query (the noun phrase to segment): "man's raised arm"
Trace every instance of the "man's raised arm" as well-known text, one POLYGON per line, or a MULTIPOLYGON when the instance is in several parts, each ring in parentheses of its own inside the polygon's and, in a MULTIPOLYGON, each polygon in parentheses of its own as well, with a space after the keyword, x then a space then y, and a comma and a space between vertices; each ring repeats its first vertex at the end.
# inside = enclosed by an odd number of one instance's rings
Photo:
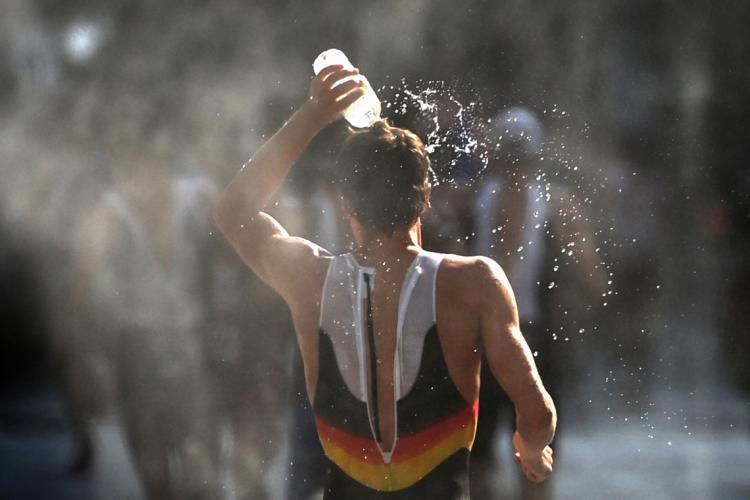
POLYGON ((343 111, 363 94, 361 84, 355 80, 343 80, 357 74, 357 70, 347 70, 340 66, 331 66, 321 71, 311 82, 309 99, 300 107, 275 135, 270 138, 241 169, 221 196, 214 211, 214 218, 219 229, 248 266, 282 295, 286 296, 287 288, 294 285, 294 274, 290 268, 304 266, 305 259, 315 259, 321 249, 312 243, 300 238, 292 238, 277 221, 262 211, 282 183, 290 169, 314 137, 326 126, 342 116, 343 111))

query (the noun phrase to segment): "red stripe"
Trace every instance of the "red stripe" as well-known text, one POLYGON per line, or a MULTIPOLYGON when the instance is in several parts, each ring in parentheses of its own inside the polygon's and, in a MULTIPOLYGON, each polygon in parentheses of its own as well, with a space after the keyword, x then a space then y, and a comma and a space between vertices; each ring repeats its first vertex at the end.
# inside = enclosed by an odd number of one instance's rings
POLYGON ((425 452, 429 450, 429 448, 438 443, 457 431, 462 431, 467 427, 475 424, 478 414, 478 398, 472 406, 468 406, 456 414, 430 426, 415 434, 404 437, 400 437, 397 442, 393 457, 393 461, 401 461, 406 460, 425 452))
POLYGON ((370 461, 375 460, 382 463, 382 458, 378 446, 372 438, 367 438, 350 434, 343 431, 329 424, 319 417, 316 416, 316 422, 319 436, 321 440, 327 440, 332 442, 337 446, 353 457, 361 461, 370 461))
MULTIPOLYGON (((468 406, 457 413, 418 432, 406 437, 400 437, 397 441, 391 462, 405 461, 428 451, 436 444, 453 434, 475 424, 478 414, 478 399, 472 406, 468 406)), ((368 462, 376 461, 382 464, 382 457, 376 443, 373 439, 349 434, 332 426, 317 416, 316 418, 319 435, 322 440, 329 440, 357 460, 368 462)))

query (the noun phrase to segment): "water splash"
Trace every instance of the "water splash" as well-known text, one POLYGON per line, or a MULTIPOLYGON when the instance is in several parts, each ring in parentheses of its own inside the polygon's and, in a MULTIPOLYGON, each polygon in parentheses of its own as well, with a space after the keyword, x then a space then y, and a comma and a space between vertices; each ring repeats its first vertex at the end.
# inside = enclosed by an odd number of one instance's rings
MULTIPOLYGON (((382 86, 378 92, 384 100, 384 113, 398 123, 416 131, 423 139, 433 161, 433 185, 446 184, 451 187, 474 189, 474 196, 478 191, 478 187, 493 159, 510 149, 513 140, 535 141, 535 169, 523 172, 514 158, 505 189, 533 191, 534 201, 543 203, 547 208, 541 213, 536 209, 528 224, 550 236, 553 217, 557 219, 558 228, 565 228, 567 233, 553 244, 559 248, 553 252, 553 273, 584 260, 591 269, 586 271, 589 276, 601 274, 600 307, 607 307, 609 298, 618 293, 613 289, 613 265, 607 261, 612 246, 617 244, 614 237, 615 223, 598 202, 610 196, 609 180, 602 169, 585 168, 586 160, 580 144, 585 144, 590 132, 588 123, 577 124, 574 115, 557 104, 545 105, 538 113, 545 123, 548 133, 524 131, 516 122, 517 116, 504 117, 490 112, 490 106, 477 98, 475 90, 442 81, 419 80, 411 83, 404 78, 396 85, 382 86)), ((531 241, 520 241, 516 252, 521 261, 534 249, 531 241)), ((454 236, 459 241, 471 245, 474 233, 454 236)), ((506 228, 516 221, 500 220, 497 225, 506 228)), ((549 290, 552 279, 537 285, 549 290)), ((501 230, 494 228, 497 233, 502 243, 501 230)))
MULTIPOLYGON (((521 307, 524 302, 550 300, 521 310, 521 315, 532 316, 534 307, 547 318, 545 349, 577 350, 574 346, 586 341, 588 348, 602 353, 604 366, 610 362, 619 367, 628 357, 621 342, 609 336, 608 318, 619 315, 618 281, 615 277, 619 257, 632 243, 620 236, 622 226, 615 221, 613 207, 620 203, 627 179, 614 178, 610 170, 597 166, 586 147, 591 127, 557 104, 540 104, 535 113, 544 130, 523 129, 517 122, 518 115, 503 115, 475 96, 478 92, 439 81, 419 81, 412 83, 402 79, 398 85, 382 87, 378 92, 384 103, 384 113, 398 125, 412 129, 422 137, 433 162, 433 184, 446 188, 452 198, 442 203, 433 203, 434 220, 429 231, 437 232, 438 250, 466 254, 487 254, 499 261, 509 274, 521 307), (508 211, 487 225, 486 236, 477 227, 477 215, 465 209, 483 194, 499 208, 502 199, 514 193, 526 199, 525 221, 508 211), (522 144, 533 143, 533 163, 514 158, 505 164, 502 183, 492 189, 486 189, 487 180, 498 173, 498 159, 507 156, 520 137, 522 144), (524 280, 523 276, 530 268, 533 278, 524 280), (480 250, 482 237, 488 242, 484 250, 480 250), (470 200, 461 207, 461 195, 470 200), (514 227, 521 237, 513 237, 514 227)), ((644 399, 638 397, 647 382, 639 370, 630 375, 627 368, 618 368, 609 374, 595 374, 585 392, 592 396, 602 388, 599 381, 609 377, 604 386, 607 406, 620 407, 623 403, 614 399, 627 399, 638 411, 643 409, 644 399), (620 378, 634 387, 628 397, 621 396, 620 378), (613 373, 618 373, 617 390, 613 388, 613 373)))
POLYGON ((433 161, 433 184, 464 182, 473 182, 486 167, 488 163, 487 145, 485 139, 486 134, 481 124, 484 113, 479 99, 465 103, 457 96, 467 92, 443 81, 430 81, 420 80, 412 83, 402 79, 398 85, 383 86, 378 93, 384 96, 385 106, 385 113, 398 123, 402 122, 420 135, 425 142, 425 146, 433 161))

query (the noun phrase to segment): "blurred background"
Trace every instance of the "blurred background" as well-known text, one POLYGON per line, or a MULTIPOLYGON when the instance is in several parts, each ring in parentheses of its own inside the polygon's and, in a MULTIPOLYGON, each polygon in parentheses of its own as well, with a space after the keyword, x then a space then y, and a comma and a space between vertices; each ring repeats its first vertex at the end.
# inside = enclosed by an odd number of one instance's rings
MULTIPOLYGON (((285 304, 244 267, 215 232, 210 217, 213 201, 247 158, 305 99, 314 57, 326 48, 339 47, 366 74, 383 103, 383 115, 418 132, 431 148, 437 185, 423 232, 427 250, 493 255, 507 270, 516 290, 525 332, 560 409, 558 471, 540 498, 746 499, 750 497, 750 149, 745 120, 750 120, 750 3, 658 0, 541 2, 353 1, 1 0, 0 11, 0 497, 9 499, 318 498, 321 460, 304 392, 291 322, 285 304)), ((270 208, 292 233, 315 239, 333 251, 346 251, 348 236, 336 211, 334 157, 345 127, 337 123, 312 145, 270 208)), ((472 481, 476 498, 529 498, 510 459, 511 420, 491 396, 483 400, 483 436, 472 481)))

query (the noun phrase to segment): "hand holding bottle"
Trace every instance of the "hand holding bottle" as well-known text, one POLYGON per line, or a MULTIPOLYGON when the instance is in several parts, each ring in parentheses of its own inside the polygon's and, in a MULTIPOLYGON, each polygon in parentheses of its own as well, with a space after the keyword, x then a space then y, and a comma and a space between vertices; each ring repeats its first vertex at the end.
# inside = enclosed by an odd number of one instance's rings
MULTIPOLYGON (((361 82, 364 91, 363 95, 352 103, 344 112, 345 119, 353 126, 359 128, 369 127, 377 121, 380 120, 381 106, 380 102, 365 76, 358 73, 348 78, 361 82)), ((314 73, 317 75, 326 69, 334 65, 340 66, 346 69, 355 69, 344 53, 337 49, 328 49, 320 54, 315 60, 313 64, 314 73)))
POLYGON ((309 99, 305 106, 314 118, 317 125, 322 128, 341 117, 347 108, 364 94, 364 87, 361 81, 351 78, 359 74, 356 68, 347 69, 339 65, 325 67, 310 83, 309 99))

